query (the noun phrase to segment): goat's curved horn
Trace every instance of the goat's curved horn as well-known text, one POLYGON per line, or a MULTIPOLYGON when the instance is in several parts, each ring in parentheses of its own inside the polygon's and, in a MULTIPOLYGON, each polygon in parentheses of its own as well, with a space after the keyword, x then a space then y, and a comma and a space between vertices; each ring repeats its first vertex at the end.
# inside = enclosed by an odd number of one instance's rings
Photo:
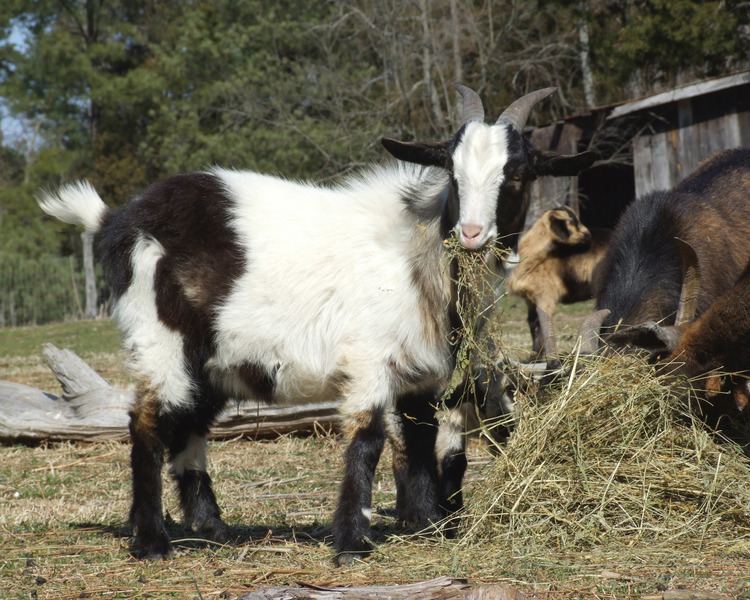
POLYGON ((683 277, 680 298, 675 321, 676 326, 683 325, 693 320, 697 309, 698 297, 700 292, 701 274, 697 255, 693 247, 687 242, 679 238, 675 238, 682 265, 682 275, 683 277))
POLYGON ((511 124, 517 131, 522 132, 531 111, 536 104, 556 91, 557 87, 548 87, 529 93, 518 99, 508 106, 498 119, 496 124, 506 123, 511 124))
POLYGON ((611 312, 609 309, 602 309, 593 312, 585 318, 581 326, 579 334, 582 340, 580 354, 593 354, 598 350, 599 344, 599 331, 603 322, 611 312))
POLYGON ((461 97, 461 111, 460 120, 461 126, 473 121, 484 122, 485 114, 481 99, 477 93, 468 87, 461 84, 456 84, 456 88, 461 97))

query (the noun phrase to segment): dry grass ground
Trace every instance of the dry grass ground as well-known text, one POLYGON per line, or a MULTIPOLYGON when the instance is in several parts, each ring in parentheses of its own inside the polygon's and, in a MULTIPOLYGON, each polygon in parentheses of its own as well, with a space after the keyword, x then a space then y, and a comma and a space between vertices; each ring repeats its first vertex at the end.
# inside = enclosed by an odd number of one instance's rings
MULTIPOLYGON (((230 441, 210 444, 211 469, 226 519, 234 526, 238 541, 222 547, 191 540, 179 524, 178 501, 170 488, 165 504, 177 550, 174 560, 156 563, 137 562, 128 557, 125 524, 129 499, 128 445, 118 444, 59 444, 35 447, 0 447, 0 598, 186 598, 234 597, 250 589, 302 581, 320 585, 406 582, 441 575, 461 576, 485 582, 503 581, 542 597, 620 598, 659 594, 659 590, 683 587, 724 592, 733 597, 750 597, 750 552, 740 539, 716 546, 687 543, 682 539, 658 546, 633 539, 580 549, 536 550, 489 537, 473 540, 445 541, 438 536, 414 538, 400 536, 392 521, 381 513, 373 519, 380 544, 372 557, 349 568, 334 569, 328 544, 330 518, 334 507, 343 445, 335 435, 285 437, 269 442, 230 441)), ((0 331, 0 377, 55 390, 55 382, 36 358, 38 342, 51 341, 72 347, 108 378, 119 385, 127 385, 110 324, 97 322, 93 336, 88 323, 65 326, 65 343, 43 328, 0 331)), ((477 440, 470 447, 469 490, 487 487, 496 462, 477 440)), ((504 339, 520 353, 528 347, 523 310, 509 301, 505 306, 504 339)), ((393 508, 395 493, 387 451, 381 462, 375 482, 375 507, 393 508)), ((585 306, 561 317, 564 344, 569 345, 585 306)))

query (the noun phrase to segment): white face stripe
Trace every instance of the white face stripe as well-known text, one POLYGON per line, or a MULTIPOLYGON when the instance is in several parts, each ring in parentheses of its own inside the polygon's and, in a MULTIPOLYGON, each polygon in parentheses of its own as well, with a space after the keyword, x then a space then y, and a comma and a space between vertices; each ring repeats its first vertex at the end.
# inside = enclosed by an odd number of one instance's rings
MULTIPOLYGON (((496 219, 497 201, 499 189, 504 179, 504 168, 509 156, 508 147, 507 130, 505 125, 489 125, 477 122, 472 122, 467 125, 463 135, 452 156, 454 176, 458 184, 460 210, 458 226, 477 225, 483 227, 483 232, 471 247, 480 247, 489 240, 497 235, 496 219)), ((467 246, 465 239, 460 238, 462 243, 467 246)))

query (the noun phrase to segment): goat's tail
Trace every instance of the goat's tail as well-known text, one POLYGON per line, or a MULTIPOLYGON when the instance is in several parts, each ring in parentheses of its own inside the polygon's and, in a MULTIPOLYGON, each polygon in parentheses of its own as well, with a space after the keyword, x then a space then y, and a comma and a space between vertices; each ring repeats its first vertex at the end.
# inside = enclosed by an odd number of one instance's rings
POLYGON ((90 183, 84 180, 61 186, 56 192, 45 191, 37 199, 40 208, 46 213, 66 223, 83 226, 87 233, 95 233, 100 229, 104 216, 109 210, 99 195, 90 183))

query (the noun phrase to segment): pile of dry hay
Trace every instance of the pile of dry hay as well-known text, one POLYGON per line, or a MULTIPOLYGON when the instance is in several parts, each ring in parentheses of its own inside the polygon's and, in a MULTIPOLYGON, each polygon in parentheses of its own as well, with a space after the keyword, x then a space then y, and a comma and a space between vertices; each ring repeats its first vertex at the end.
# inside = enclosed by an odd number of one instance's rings
POLYGON ((462 543, 506 542, 516 551, 575 550, 613 545, 661 546, 721 549, 730 553, 750 554, 750 463, 737 446, 717 441, 689 411, 685 395, 674 392, 655 376, 651 367, 638 357, 614 356, 576 361, 569 377, 541 394, 521 400, 515 431, 483 478, 470 488, 462 543))

